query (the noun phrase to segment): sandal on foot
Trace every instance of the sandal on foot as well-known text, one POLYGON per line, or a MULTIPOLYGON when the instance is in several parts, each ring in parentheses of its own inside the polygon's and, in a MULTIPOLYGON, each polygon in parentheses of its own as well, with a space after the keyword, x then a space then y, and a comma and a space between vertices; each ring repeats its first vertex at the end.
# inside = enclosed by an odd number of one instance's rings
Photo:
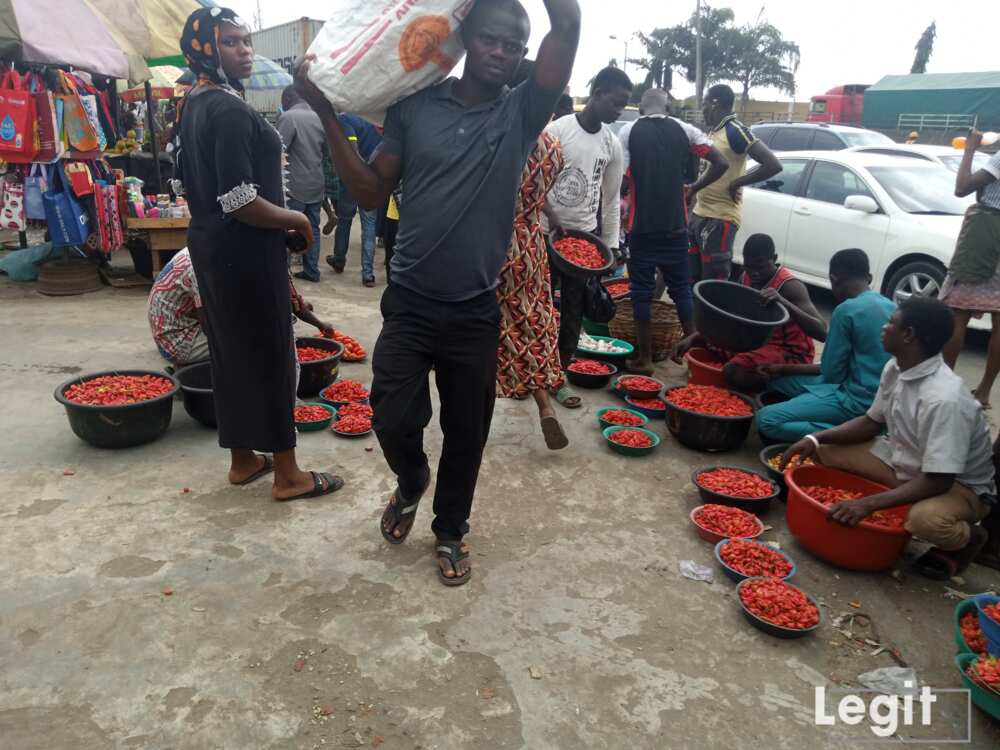
POLYGON ((558 403, 566 408, 573 409, 581 408, 582 402, 581 398, 567 386, 564 385, 555 392, 554 396, 558 403))
POLYGON ((555 416, 545 416, 541 418, 541 426, 546 445, 551 450, 559 450, 569 446, 569 441, 561 425, 555 416))
POLYGON ((303 499, 309 499, 316 498, 330 494, 342 488, 345 485, 343 479, 335 475, 311 471, 310 473, 313 479, 314 485, 312 490, 293 496, 285 498, 276 498, 279 502, 284 502, 303 499))
POLYGON ((234 485, 239 486, 247 485, 272 472, 274 467, 272 455, 259 454, 264 461, 260 468, 255 472, 246 478, 238 482, 233 483, 234 485))
POLYGON ((954 552, 948 552, 935 547, 929 550, 914 562, 913 567, 915 572, 930 579, 940 581, 948 581, 953 577, 964 572, 986 544, 988 539, 986 531, 978 526, 972 526, 973 531, 968 546, 954 552))
POLYGON ((380 521, 380 530, 384 539, 390 543, 396 545, 401 544, 405 541, 413 527, 415 520, 415 515, 422 497, 430 483, 430 467, 425 467, 426 477, 421 490, 412 501, 404 498, 398 486, 394 491, 380 521), (403 523, 409 519, 409 525, 404 529, 399 537, 394 536, 393 532, 403 523), (391 523, 391 530, 386 529, 387 521, 391 523), (402 505, 405 501, 406 505, 402 505))
POLYGON ((470 556, 468 551, 463 551, 463 542, 459 541, 438 540, 435 549, 435 553, 438 560, 445 559, 449 562, 455 575, 451 577, 446 576, 443 569, 437 564, 438 577, 443 584, 450 587, 465 585, 473 575, 470 567, 464 575, 458 575, 458 563, 466 559, 470 556))

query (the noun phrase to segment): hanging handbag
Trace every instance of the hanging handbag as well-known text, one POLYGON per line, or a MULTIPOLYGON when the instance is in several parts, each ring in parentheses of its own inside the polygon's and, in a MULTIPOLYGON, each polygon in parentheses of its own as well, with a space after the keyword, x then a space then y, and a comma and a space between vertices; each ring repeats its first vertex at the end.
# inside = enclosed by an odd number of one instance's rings
POLYGON ((46 163, 51 163, 61 158, 65 150, 62 141, 60 120, 57 116, 56 102, 55 95, 45 87, 42 77, 36 74, 30 74, 29 87, 35 102, 37 124, 39 136, 39 150, 35 157, 35 162, 46 163))
POLYGON ((26 219, 24 207, 24 187, 18 176, 12 173, 7 175, 3 180, 3 207, 0 211, 0 228, 16 231, 24 231, 26 227, 26 219))
POLYGON ((47 188, 47 179, 43 165, 34 162, 30 167, 24 182, 25 215, 28 220, 37 220, 41 221, 45 219, 43 195, 47 188))
POLYGON ((85 162, 73 162, 65 163, 64 169, 70 185, 76 197, 79 198, 93 194, 95 190, 93 175, 90 168, 85 162))
POLYGON ((80 99, 87 116, 98 137, 98 150, 103 152, 107 147, 107 140, 100 123, 100 118, 98 112, 98 106, 97 97, 92 94, 81 94, 80 99))
POLYGON ((12 163, 31 163, 39 149, 39 139, 34 98, 28 91, 18 71, 11 69, 0 80, 0 159, 12 163))
POLYGON ((587 280, 584 301, 584 317, 596 323, 608 323, 616 316, 616 304, 607 289, 595 275, 587 280))
POLYGON ((66 177, 61 164, 56 164, 52 174, 52 181, 43 197, 47 222, 53 247, 83 245, 90 234, 90 221, 87 213, 68 189, 66 177))
POLYGON ((60 71, 60 79, 63 91, 57 96, 63 103, 63 124, 69 144, 73 149, 82 152, 94 152, 99 148, 100 140, 90 120, 75 83, 70 78, 60 71))

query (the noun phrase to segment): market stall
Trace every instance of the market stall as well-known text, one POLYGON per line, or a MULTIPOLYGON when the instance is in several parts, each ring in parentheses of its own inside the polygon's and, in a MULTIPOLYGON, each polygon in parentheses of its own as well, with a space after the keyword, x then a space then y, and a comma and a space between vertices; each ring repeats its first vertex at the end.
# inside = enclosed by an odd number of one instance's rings
MULTIPOLYGON (((177 252, 187 245, 187 230, 190 218, 184 217, 144 218, 130 217, 125 221, 130 240, 138 240, 140 246, 148 250, 151 276, 155 278, 162 268, 163 262, 160 252, 177 252)), ((146 265, 137 259, 135 259, 136 270, 142 275, 146 265)))

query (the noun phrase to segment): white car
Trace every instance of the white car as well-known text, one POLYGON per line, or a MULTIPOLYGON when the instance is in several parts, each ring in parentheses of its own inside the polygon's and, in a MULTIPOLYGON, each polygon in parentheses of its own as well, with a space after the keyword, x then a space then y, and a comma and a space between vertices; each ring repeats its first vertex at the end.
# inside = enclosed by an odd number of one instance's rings
MULTIPOLYGON (((849 149, 851 151, 905 157, 938 163, 957 174, 959 166, 964 152, 949 146, 922 144, 893 144, 889 145, 861 146, 849 149)), ((973 158, 972 171, 978 171, 989 161, 990 155, 983 152, 977 152, 973 158)))
MULTIPOLYGON (((947 271, 966 209, 974 202, 973 196, 958 199, 954 194, 955 173, 935 162, 846 151, 781 152, 778 156, 784 170, 771 179, 746 188, 743 193, 743 223, 735 239, 734 260, 741 262, 743 244, 750 235, 763 232, 773 237, 780 262, 808 284, 829 288, 828 267, 831 256, 839 250, 854 247, 863 249, 870 258, 874 288, 898 303, 914 295, 937 296, 947 271)), ((975 328, 989 328, 988 319, 973 322, 975 328)))

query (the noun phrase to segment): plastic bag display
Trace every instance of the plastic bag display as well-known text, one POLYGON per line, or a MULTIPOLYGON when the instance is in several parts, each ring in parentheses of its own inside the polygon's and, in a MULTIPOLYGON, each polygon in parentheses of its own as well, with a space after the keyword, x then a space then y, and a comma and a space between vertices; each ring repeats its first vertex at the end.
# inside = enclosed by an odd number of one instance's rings
POLYGON ((309 76, 338 112, 351 112, 376 124, 382 124, 387 108, 405 97, 439 82, 452 70, 465 52, 457 29, 475 4, 473 0, 342 0, 310 46, 308 52, 317 58, 310 67, 309 76))
POLYGON ((13 175, 8 175, 2 182, 2 194, 3 206, 0 212, 0 228, 16 231, 24 231, 26 227, 26 218, 24 206, 24 184, 13 175))

